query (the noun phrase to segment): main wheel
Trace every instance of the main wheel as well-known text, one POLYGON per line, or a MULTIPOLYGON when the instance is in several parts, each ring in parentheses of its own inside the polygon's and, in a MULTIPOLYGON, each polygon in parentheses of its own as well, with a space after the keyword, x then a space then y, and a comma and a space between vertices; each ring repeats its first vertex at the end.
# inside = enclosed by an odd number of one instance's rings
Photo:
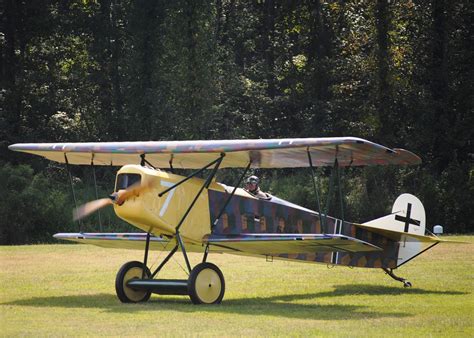
POLYGON ((151 295, 151 291, 143 290, 135 290, 127 286, 127 282, 132 279, 136 278, 141 280, 143 271, 145 268, 145 278, 149 278, 151 274, 150 270, 141 262, 135 261, 131 261, 126 263, 121 267, 116 276, 115 286, 117 295, 121 302, 126 303, 131 303, 144 302, 148 301, 151 295))
POLYGON ((191 301, 195 304, 219 304, 223 298, 225 290, 225 283, 223 275, 219 268, 214 264, 205 262, 207 263, 200 263, 192 270, 188 280, 188 290, 191 301))

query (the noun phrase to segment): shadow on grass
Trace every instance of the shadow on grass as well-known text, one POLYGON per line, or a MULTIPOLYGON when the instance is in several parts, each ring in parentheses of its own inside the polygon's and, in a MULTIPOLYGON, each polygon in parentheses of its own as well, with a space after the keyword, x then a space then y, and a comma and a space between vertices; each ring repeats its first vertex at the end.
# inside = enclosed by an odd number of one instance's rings
POLYGON ((411 314, 396 312, 382 313, 374 311, 369 305, 365 306, 345 304, 316 304, 318 298, 340 296, 373 295, 424 294, 461 295, 466 293, 450 291, 444 292, 415 289, 403 289, 392 287, 365 285, 341 285, 331 292, 327 292, 284 295, 269 297, 259 297, 224 300, 221 305, 199 306, 192 305, 188 297, 164 296, 153 296, 149 302, 138 304, 121 304, 114 294, 102 294, 67 296, 39 297, 14 301, 0 304, 10 306, 58 307, 71 308, 97 308, 116 313, 155 312, 176 311, 186 313, 200 312, 217 313, 231 313, 255 316, 263 315, 270 316, 279 316, 289 318, 330 320, 361 319, 391 317, 407 317, 411 314))
MULTIPOLYGON (((259 315, 301 319, 338 320, 343 320, 349 317, 353 319, 360 319, 390 317, 408 317, 406 313, 379 313, 369 310, 367 306, 349 305, 332 305, 302 304, 280 301, 280 297, 263 298, 250 298, 225 300, 221 305, 206 305, 196 306, 191 303, 188 297, 152 297, 149 302, 140 304, 121 304, 114 295, 106 294, 98 294, 96 295, 53 297, 45 297, 20 300, 1 304, 6 305, 46 307, 87 308, 96 308, 115 313, 133 313, 146 312, 155 313, 172 311, 191 314, 197 312, 239 314, 254 316, 261 316, 259 315)), ((314 298, 314 294, 308 295, 295 295, 297 299, 314 298)))
MULTIPOLYGON (((336 285, 333 291, 322 292, 313 294, 313 297, 317 298, 326 297, 360 295, 370 295, 374 296, 391 295, 407 295, 414 294, 421 295, 425 294, 436 295, 463 295, 467 294, 466 292, 454 291, 442 291, 426 290, 418 288, 407 288, 390 286, 363 284, 347 284, 345 285, 336 285)), ((281 300, 289 301, 297 299, 301 295, 288 295, 284 296, 277 296, 281 300)))

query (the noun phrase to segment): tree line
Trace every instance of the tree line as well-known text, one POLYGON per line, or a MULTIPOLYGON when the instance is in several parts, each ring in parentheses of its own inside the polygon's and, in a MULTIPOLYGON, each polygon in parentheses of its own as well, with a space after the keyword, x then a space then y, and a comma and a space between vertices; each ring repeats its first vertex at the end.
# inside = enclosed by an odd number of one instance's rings
MULTIPOLYGON (((80 225, 72 223, 70 213, 74 203, 70 182, 75 189, 76 204, 113 190, 114 173, 112 168, 96 168, 92 176, 91 168, 73 167, 70 178, 65 166, 9 151, 7 145, 19 142, 61 142, 355 136, 393 147, 405 148, 421 156, 423 164, 417 167, 383 168, 371 167, 345 170, 343 186, 346 219, 363 221, 386 214, 400 192, 414 193, 425 203, 428 224, 444 224, 448 232, 472 232, 474 179, 472 142, 473 138, 473 38, 474 4, 470 1, 424 0, 282 1, 200 0, 154 1, 80 0, 70 1, 36 0, 6 0, 0 5, 1 19, 0 171, 4 180, 0 188, 0 243, 7 244, 49 241, 52 233, 61 231, 98 230, 98 216, 93 216, 80 225), (97 195, 93 187, 94 180, 98 182, 97 195)), ((256 171, 264 180, 264 189, 309 207, 316 208, 309 175, 303 170, 256 171)), ((108 211, 101 216, 100 227, 110 231, 131 230, 108 211)), ((322 178, 322 191, 327 193, 328 179, 322 178)), ((234 177, 232 173, 223 173, 222 178, 234 177)))

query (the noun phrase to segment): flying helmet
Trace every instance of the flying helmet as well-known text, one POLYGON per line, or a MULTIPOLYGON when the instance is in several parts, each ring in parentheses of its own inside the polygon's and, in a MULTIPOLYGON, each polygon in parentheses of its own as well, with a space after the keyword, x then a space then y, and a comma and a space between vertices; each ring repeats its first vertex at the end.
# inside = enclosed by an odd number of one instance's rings
POLYGON ((253 175, 249 177, 248 177, 246 181, 247 184, 254 184, 258 185, 259 183, 259 178, 257 176, 253 175))

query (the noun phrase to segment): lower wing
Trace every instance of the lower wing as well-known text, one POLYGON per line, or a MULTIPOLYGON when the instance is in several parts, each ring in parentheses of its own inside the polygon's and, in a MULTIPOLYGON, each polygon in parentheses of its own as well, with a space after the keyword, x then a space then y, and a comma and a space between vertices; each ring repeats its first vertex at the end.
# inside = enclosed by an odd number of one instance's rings
MULTIPOLYGON (((52 237, 58 239, 76 242, 86 244, 90 244, 106 248, 135 249, 139 249, 143 250, 145 248, 145 244, 147 233, 57 233, 52 237)), ((155 250, 171 250, 174 245, 170 244, 170 240, 163 238, 151 235, 150 240, 150 249, 155 250)))
MULTIPOLYGON (((210 245, 210 250, 214 252, 245 253, 257 255, 269 255, 301 253, 334 252, 364 252, 381 251, 382 249, 369 243, 351 237, 340 235, 312 234, 242 234, 238 235, 208 235, 203 238, 203 244, 186 242, 186 250, 193 252, 204 252, 206 243, 210 245)), ((58 233, 53 236, 58 239, 93 245, 106 248, 135 249, 144 250, 147 233, 58 233)), ((169 251, 176 245, 176 240, 150 235, 150 250, 169 251)))
MULTIPOLYGON (((89 244, 105 248, 125 249, 144 250, 146 241, 147 233, 56 233, 53 237, 57 239, 75 242, 85 244, 89 244)), ((177 243, 175 238, 158 237, 153 235, 150 236, 149 250, 156 251, 170 251, 175 247, 177 243)), ((205 252, 205 246, 200 243, 195 243, 185 242, 186 250, 190 252, 205 252)), ((222 252, 227 250, 219 250, 213 250, 222 252)))
POLYGON ((237 253, 244 253, 260 255, 299 254, 325 252, 347 252, 351 253, 381 251, 383 249, 367 242, 359 240, 355 238, 342 235, 322 234, 261 234, 213 235, 204 236, 204 242, 222 249, 237 253))

